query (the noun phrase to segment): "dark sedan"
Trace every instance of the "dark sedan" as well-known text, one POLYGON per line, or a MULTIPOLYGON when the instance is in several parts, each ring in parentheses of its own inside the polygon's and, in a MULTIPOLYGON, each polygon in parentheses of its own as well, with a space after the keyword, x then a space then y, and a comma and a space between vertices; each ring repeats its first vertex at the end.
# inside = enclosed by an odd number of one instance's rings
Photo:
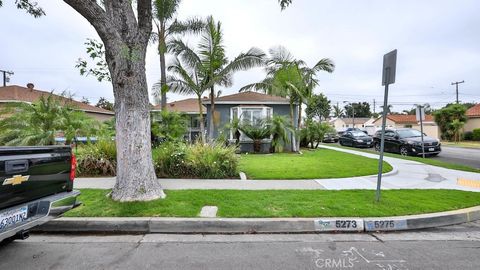
POLYGON ((331 142, 329 143, 335 143, 339 141, 339 136, 335 132, 333 133, 326 133, 324 136, 322 141, 325 143, 331 142))
POLYGON ((372 137, 368 136, 364 132, 355 130, 353 131, 349 131, 344 133, 339 139, 339 141, 340 145, 345 146, 360 147, 364 147, 368 148, 373 146, 373 141, 372 137))
MULTIPOLYGON (((438 155, 441 151, 441 143, 437 139, 423 135, 424 146, 422 152, 422 147, 421 132, 414 129, 406 128, 404 129, 394 129, 396 130, 389 129, 385 130, 385 138, 384 151, 389 152, 398 153, 405 156, 410 155, 416 156, 421 155, 423 151, 425 152, 425 155, 432 156, 438 155)), ((374 142, 375 150, 379 151, 380 149, 381 131, 377 131, 374 137, 374 142)))

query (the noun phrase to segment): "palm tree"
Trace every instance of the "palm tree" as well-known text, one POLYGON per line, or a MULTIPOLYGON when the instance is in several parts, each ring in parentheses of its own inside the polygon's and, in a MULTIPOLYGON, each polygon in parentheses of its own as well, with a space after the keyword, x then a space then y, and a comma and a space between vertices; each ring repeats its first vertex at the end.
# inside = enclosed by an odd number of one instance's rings
MULTIPOLYGON (((304 61, 296 59, 293 56, 286 48, 280 46, 270 49, 270 56, 267 62, 266 72, 267 76, 263 81, 256 83, 247 85, 241 88, 240 91, 252 90, 259 91, 269 94, 273 94, 290 98, 290 111, 292 126, 295 126, 294 121, 294 107, 296 103, 298 106, 297 114, 298 114, 296 126, 298 129, 301 125, 302 117, 302 104, 307 102, 312 95, 314 88, 320 83, 316 75, 320 71, 333 72, 335 68, 333 61, 327 58, 323 58, 312 67, 308 67, 304 61)), ((299 148, 294 141, 294 151, 299 148)))
POLYGON ((55 137, 58 133, 63 132, 67 138, 67 144, 83 130, 90 130, 94 121, 88 117, 83 112, 77 111, 67 102, 61 101, 49 94, 47 97, 41 95, 40 100, 32 104, 21 103, 11 105, 6 108, 6 112, 15 112, 11 116, 0 121, 0 144, 7 145, 51 145, 55 144, 55 137))
POLYGON ((289 122, 289 119, 284 116, 277 115, 273 115, 271 119, 267 123, 270 130, 270 134, 272 135, 272 152, 282 152, 284 146, 290 142, 289 134, 294 132, 293 128, 289 122))
POLYGON ((334 105, 333 108, 333 113, 334 117, 338 117, 337 118, 342 116, 344 113, 343 109, 338 105, 334 105))
POLYGON ((209 135, 211 140, 213 139, 214 127, 215 99, 216 95, 215 86, 223 86, 228 87, 232 85, 232 81, 233 75, 236 71, 245 70, 258 66, 264 65, 264 60, 265 54, 257 48, 252 47, 245 53, 240 53, 237 57, 230 61, 226 58, 223 42, 223 35, 220 22, 215 22, 213 17, 209 17, 205 27, 202 32, 201 39, 198 45, 198 50, 191 49, 181 40, 177 39, 172 41, 169 45, 173 53, 182 58, 182 60, 189 69, 196 75, 195 79, 200 83, 202 90, 210 90, 211 114, 209 125, 209 135))
POLYGON ((164 111, 166 107, 166 95, 168 88, 166 82, 166 70, 165 55, 168 49, 167 40, 171 35, 190 33, 199 33, 204 27, 205 23, 199 18, 190 18, 183 22, 179 21, 175 18, 176 12, 181 1, 182 0, 154 0, 153 7, 154 5, 154 22, 158 32, 152 33, 152 41, 158 42, 158 52, 160 59, 160 67, 161 73, 160 86, 153 90, 154 99, 161 99, 161 107, 164 111))
MULTIPOLYGON (((176 57, 173 63, 168 68, 168 70, 172 75, 167 78, 167 84, 169 88, 172 92, 187 95, 196 95, 199 107, 200 137, 201 142, 205 142, 205 130, 203 113, 202 96, 206 90, 203 85, 205 84, 201 79, 202 75, 201 70, 194 65, 189 68, 185 67, 177 57, 176 57)), ((154 84, 154 88, 161 87, 161 83, 154 84)), ((195 53, 192 51, 193 55, 195 53)))

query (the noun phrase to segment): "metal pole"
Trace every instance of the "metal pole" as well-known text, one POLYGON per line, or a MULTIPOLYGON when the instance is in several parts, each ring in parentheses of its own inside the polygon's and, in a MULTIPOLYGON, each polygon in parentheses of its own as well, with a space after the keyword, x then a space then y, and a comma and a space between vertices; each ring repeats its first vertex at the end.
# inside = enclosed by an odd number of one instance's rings
POLYGON ((385 131, 386 122, 388 103, 388 85, 389 80, 390 70, 388 67, 385 72, 386 72, 386 78, 385 89, 384 102, 382 116, 382 129, 381 133, 380 152, 378 168, 377 186, 376 191, 376 202, 379 202, 380 200, 381 181, 383 170, 384 145, 385 137, 384 135, 385 131))
POLYGON ((3 86, 6 87, 6 71, 1 71, 3 74, 3 86))
POLYGON ((423 126, 423 117, 422 112, 423 106, 419 105, 418 107, 419 109, 420 123, 421 131, 421 135, 422 151, 422 157, 425 158, 424 143, 423 126))

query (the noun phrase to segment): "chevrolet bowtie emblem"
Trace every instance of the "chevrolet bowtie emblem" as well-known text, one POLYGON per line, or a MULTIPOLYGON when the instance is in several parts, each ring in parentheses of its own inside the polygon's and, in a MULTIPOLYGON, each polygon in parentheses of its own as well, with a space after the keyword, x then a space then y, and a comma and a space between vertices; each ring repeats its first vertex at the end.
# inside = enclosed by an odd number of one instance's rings
POLYGON ((15 175, 11 178, 7 178, 3 183, 3 185, 17 185, 21 184, 26 181, 28 181, 29 177, 30 177, 29 175, 25 176, 19 175, 15 175))

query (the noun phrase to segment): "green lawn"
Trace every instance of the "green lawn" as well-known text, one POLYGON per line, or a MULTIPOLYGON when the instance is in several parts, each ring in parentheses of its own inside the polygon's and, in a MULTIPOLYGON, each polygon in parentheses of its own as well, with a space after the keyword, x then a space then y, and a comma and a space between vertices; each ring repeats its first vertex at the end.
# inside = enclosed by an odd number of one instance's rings
MULTIPOLYGON (((480 169, 464 165, 450 163, 442 161, 427 157, 425 159, 421 157, 407 156, 403 156, 398 154, 390 153, 385 153, 385 156, 403 159, 415 161, 430 165, 441 167, 449 169, 453 169, 463 171, 480 173, 480 169)), ((378 153, 371 150, 368 150, 356 148, 342 146, 329 144, 324 145, 329 146, 340 148, 359 151, 368 153, 377 154, 378 156, 378 153)))
MULTIPOLYGON (((310 179, 337 178, 359 176, 372 175, 378 173, 378 161, 374 159, 327 149, 308 150, 304 149, 303 154, 285 153, 265 155, 266 154, 247 154, 241 155, 239 166, 239 171, 245 172, 249 179, 310 179)), ((393 169, 388 163, 384 163, 384 172, 388 172, 393 169)))
POLYGON ((467 148, 479 148, 480 150, 480 142, 478 141, 462 141, 458 143, 454 142, 450 142, 442 141, 442 145, 454 147, 467 148))
POLYGON ((394 216, 437 212, 457 209, 480 205, 480 193, 451 190, 383 190, 381 203, 374 203, 375 191, 363 190, 345 190, 341 191, 311 190, 246 191, 232 190, 167 190, 167 199, 145 202, 117 203, 107 197, 109 190, 82 189, 80 199, 85 204, 68 212, 66 216, 75 217, 197 217, 203 205, 218 206, 218 217, 350 217, 394 216))

